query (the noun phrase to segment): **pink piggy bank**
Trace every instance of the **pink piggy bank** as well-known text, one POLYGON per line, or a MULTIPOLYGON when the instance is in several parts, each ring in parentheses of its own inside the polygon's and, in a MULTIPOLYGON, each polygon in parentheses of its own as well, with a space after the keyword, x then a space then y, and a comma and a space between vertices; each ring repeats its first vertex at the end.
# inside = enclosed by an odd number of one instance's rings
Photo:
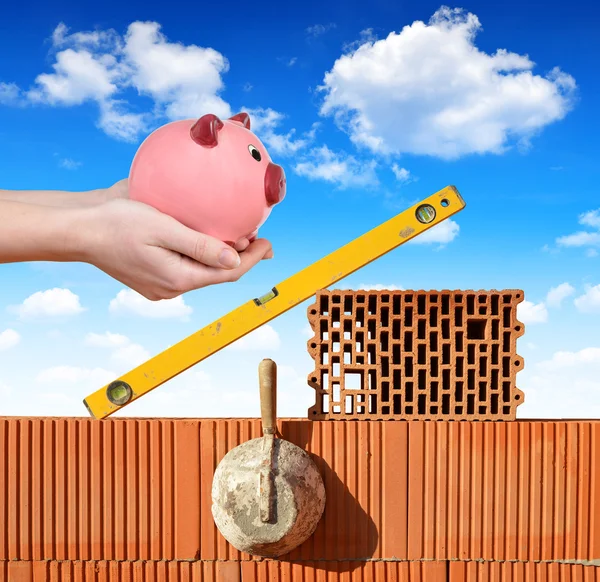
POLYGON ((232 244, 245 237, 251 240, 257 237, 258 228, 265 222, 274 206, 284 199, 286 191, 286 180, 283 168, 272 162, 263 144, 250 130, 250 119, 247 113, 239 113, 224 121, 212 114, 207 114, 196 120, 186 120, 171 122, 157 129, 146 138, 137 151, 132 164, 129 177, 130 198, 147 204, 173 217, 190 228, 232 244))

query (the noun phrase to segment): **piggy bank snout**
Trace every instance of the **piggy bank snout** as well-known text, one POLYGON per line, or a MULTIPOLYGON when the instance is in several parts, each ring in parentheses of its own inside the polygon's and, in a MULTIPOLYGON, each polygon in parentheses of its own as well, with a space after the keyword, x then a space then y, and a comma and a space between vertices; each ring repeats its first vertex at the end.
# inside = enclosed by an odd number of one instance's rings
POLYGON ((268 206, 270 207, 279 203, 284 199, 286 192, 286 182, 285 173, 282 167, 269 161, 265 175, 265 194, 268 206))

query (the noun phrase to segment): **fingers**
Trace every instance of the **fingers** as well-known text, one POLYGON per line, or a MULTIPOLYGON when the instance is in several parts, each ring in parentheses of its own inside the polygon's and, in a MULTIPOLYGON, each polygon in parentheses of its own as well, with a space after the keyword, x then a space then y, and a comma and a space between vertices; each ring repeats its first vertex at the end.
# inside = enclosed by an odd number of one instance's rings
POLYGON ((236 251, 241 252, 242 252, 247 248, 250 243, 250 242, 247 237, 243 237, 235 243, 234 247, 236 251))
POLYGON ((184 255, 206 266, 229 270, 237 268, 242 264, 237 251, 226 243, 214 237, 197 232, 185 226, 174 219, 169 221, 161 233, 161 239, 165 247, 184 255))
POLYGON ((241 261, 239 266, 233 269, 208 269, 200 265, 194 264, 190 265, 189 277, 186 287, 190 289, 195 289, 206 286, 220 283, 237 281, 241 277, 262 260, 272 253, 271 243, 264 239, 257 239, 251 243, 240 256, 241 261))

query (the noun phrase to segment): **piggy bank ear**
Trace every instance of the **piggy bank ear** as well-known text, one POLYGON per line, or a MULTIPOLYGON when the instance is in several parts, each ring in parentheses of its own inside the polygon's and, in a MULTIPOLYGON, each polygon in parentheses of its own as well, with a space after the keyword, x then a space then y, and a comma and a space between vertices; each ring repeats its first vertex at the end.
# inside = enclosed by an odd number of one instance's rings
POLYGON ((218 145, 218 132, 224 125, 222 121, 214 114, 206 114, 199 119, 190 129, 190 135, 194 142, 205 147, 212 148, 218 145))
POLYGON ((242 123, 246 129, 250 130, 250 118, 248 114, 244 112, 241 112, 229 118, 230 120, 237 121, 242 123))

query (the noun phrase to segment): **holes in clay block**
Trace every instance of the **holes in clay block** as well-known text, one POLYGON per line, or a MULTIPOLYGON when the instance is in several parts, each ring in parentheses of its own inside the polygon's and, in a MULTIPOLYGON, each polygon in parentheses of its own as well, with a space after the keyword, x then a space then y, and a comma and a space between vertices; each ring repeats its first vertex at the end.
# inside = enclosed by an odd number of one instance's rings
POLYGON ((392 322, 392 340, 395 341, 400 339, 401 329, 401 323, 399 319, 394 319, 392 322))
POLYGON ((448 344, 443 344, 442 349, 442 365, 449 365, 450 363, 450 345, 448 344))
POLYGON ((438 333, 435 331, 431 331, 429 335, 429 343, 430 351, 435 352, 439 351, 438 350, 438 333))
POLYGON ((376 320, 374 319, 370 319, 367 323, 367 338, 370 339, 375 339, 376 335, 376 320))
POLYGON ((450 320, 448 319, 443 319, 441 324, 442 330, 442 339, 445 340, 449 340, 450 338, 450 320))
POLYGON ((431 356, 430 367, 430 372, 432 377, 438 377, 439 375, 439 358, 435 356, 431 356))
POLYGON ((461 381, 457 381, 456 384, 455 398, 457 402, 462 402, 464 398, 464 383, 461 381))
POLYGON ((442 390, 449 390, 451 386, 450 375, 450 370, 445 368, 442 372, 442 390))
POLYGON ((345 413, 348 414, 353 414, 353 399, 351 395, 347 395, 345 399, 345 413))
POLYGON ((467 314, 472 316, 475 312, 475 296, 473 295, 467 295, 466 308, 467 314))
POLYGON ((340 388, 340 383, 338 382, 332 382, 332 401, 335 402, 340 402, 340 395, 341 397, 340 388))
POLYGON ((377 396, 378 395, 374 394, 373 395, 369 395, 369 411, 372 415, 377 413, 377 396))
POLYGON ((426 322, 423 318, 418 321, 417 330, 417 338, 423 340, 426 338, 426 322))
POLYGON ((486 327, 487 321, 484 319, 468 319, 467 322, 467 339, 472 340, 486 340, 486 327))
POLYGON ((443 394, 442 397, 442 414, 450 414, 450 394, 443 394))
POLYGON ((427 390, 428 386, 427 381, 427 377, 426 370, 422 369, 418 371, 417 380, 417 386, 418 390, 427 390))
POLYGON ((413 402, 414 398, 414 386, 413 382, 406 382, 405 389, 405 398, 407 402, 413 402))
POLYGON ((454 315, 455 325, 457 327, 462 327, 462 318, 463 308, 459 306, 456 306, 454 315))
POLYGON ((381 382, 381 398, 382 402, 389 402, 390 398, 389 397, 389 382, 381 382))
POLYGON ((388 352, 389 350, 389 333, 387 332, 381 332, 380 337, 380 348, 382 352, 388 352))
POLYGON ((481 382, 480 380, 479 385, 479 401, 481 402, 485 402, 487 398, 487 392, 486 387, 487 389, 487 383, 485 382, 481 382))
POLYGON ((339 377, 340 375, 340 365, 339 361, 334 361, 332 367, 332 373, 333 377, 339 377))
POLYGON ((413 358, 409 356, 408 355, 405 359, 404 370, 405 376, 410 377, 414 376, 413 375, 413 358))
POLYGON ((487 357, 483 356, 479 358, 479 376, 482 377, 486 377, 487 375, 487 357))
POLYGON ((351 315, 353 311, 353 300, 352 296, 346 296, 344 299, 344 315, 351 315))
POLYGON ((368 373, 368 389, 371 390, 376 390, 377 388, 377 381, 376 370, 369 370, 368 373))
POLYGON ((455 337, 455 347, 457 352, 462 352, 463 350, 463 343, 464 333, 459 331, 457 331, 455 337))
POLYGON ((467 365, 471 365, 475 364, 475 345, 470 343, 467 347, 467 365))
POLYGON ((381 326, 384 327, 388 327, 389 325, 389 308, 387 307, 383 307, 382 306, 380 315, 381 321, 381 326))
POLYGON ((410 331, 405 331, 404 336, 404 351, 409 353, 413 351, 413 333, 410 331))
POLYGON ((368 314, 371 315, 375 315, 377 312, 377 296, 375 295, 369 295, 368 298, 368 314))
POLYGON ((356 337, 356 344, 355 344, 357 353, 358 352, 363 352, 364 350, 364 333, 362 332, 357 332, 356 337))
POLYGON ((389 358, 387 357, 382 357, 381 360, 381 372, 383 377, 389 377, 389 372, 390 368, 389 363, 389 358))
POLYGON ((376 355, 376 346, 373 344, 369 344, 367 347, 367 358, 368 364, 375 364, 377 360, 376 355))
POLYGON ((447 294, 445 294, 441 296, 441 314, 444 315, 449 315, 450 311, 450 296, 447 294))
POLYGON ((363 372, 346 372, 344 376, 344 385, 346 390, 359 390, 363 389, 363 372))
POLYGON ((429 313, 429 325, 432 327, 437 327, 438 323, 438 308, 436 307, 431 307, 429 313))
POLYGON ((404 326, 407 327, 412 327, 413 321, 413 308, 411 307, 407 307, 405 308, 404 319, 404 326))

